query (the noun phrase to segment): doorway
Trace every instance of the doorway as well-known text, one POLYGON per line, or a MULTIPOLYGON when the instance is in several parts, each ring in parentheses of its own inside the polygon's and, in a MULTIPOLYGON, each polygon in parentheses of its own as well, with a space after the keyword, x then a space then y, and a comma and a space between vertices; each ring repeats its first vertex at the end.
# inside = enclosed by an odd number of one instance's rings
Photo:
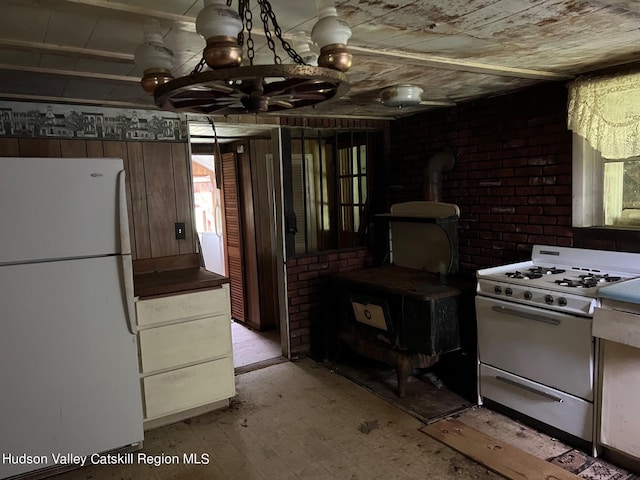
POLYGON ((249 366, 271 361, 275 358, 282 358, 281 321, 278 309, 278 296, 277 255, 269 254, 274 248, 274 221, 272 216, 275 210, 273 183, 265 180, 265 175, 273 173, 265 172, 266 155, 272 158, 270 142, 258 139, 247 139, 220 146, 223 153, 220 159, 215 159, 213 152, 203 153, 203 145, 193 149, 192 162, 196 223, 206 269, 227 276, 230 280, 233 348, 235 368, 245 371, 249 366), (272 213, 265 217, 265 208, 272 213))

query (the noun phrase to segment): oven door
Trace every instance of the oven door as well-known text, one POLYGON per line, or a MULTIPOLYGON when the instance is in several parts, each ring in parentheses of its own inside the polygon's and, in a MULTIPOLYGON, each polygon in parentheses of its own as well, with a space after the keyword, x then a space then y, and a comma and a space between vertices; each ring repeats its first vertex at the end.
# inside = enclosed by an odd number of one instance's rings
POLYGON ((591 319, 489 298, 476 296, 476 305, 478 332, 478 353, 480 362, 587 400, 593 401, 594 342, 591 333, 591 319))

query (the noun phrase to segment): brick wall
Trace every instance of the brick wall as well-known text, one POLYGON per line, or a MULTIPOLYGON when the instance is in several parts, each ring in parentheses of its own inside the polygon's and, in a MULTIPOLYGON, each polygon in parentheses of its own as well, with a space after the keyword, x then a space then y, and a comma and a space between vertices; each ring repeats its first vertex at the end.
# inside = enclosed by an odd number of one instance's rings
MULTIPOLYGON (((442 201, 458 204, 461 210, 459 237, 461 272, 470 274, 481 268, 529 259, 532 247, 535 243, 575 247, 640 252, 640 231, 626 231, 607 229, 575 229, 571 227, 572 135, 566 125, 567 93, 564 82, 534 87, 512 94, 471 102, 449 109, 437 109, 390 122, 388 161, 375 171, 384 173, 376 177, 376 202, 386 212, 392 203, 424 199, 425 170, 428 158, 443 147, 452 147, 459 157, 456 167, 443 175, 442 201)), ((329 275, 347 269, 363 268, 372 264, 371 253, 365 250, 300 257, 287 261, 292 347, 295 356, 306 353, 319 336, 310 334, 315 327, 322 326, 323 302, 329 275)), ((302 122, 306 126, 312 119, 290 119, 291 123, 302 122)))
POLYGON ((287 259, 288 301, 291 347, 292 357, 297 358, 304 355, 310 351, 320 357, 324 357, 325 321, 325 315, 329 314, 329 309, 325 307, 330 304, 328 297, 330 277, 335 274, 371 266, 373 262, 371 252, 365 248, 344 251, 315 254, 287 259))
POLYGON ((573 234, 571 226, 571 133, 566 126, 566 89, 564 84, 551 84, 508 95, 468 103, 452 109, 441 109, 393 122, 391 126, 391 150, 395 165, 391 170, 389 199, 391 203, 423 198, 424 171, 429 157, 442 147, 452 147, 458 154, 458 164, 453 170, 444 174, 442 201, 456 203, 461 208, 460 229, 460 258, 462 270, 471 271, 484 267, 528 259, 532 245, 536 243, 573 247, 573 234))
POLYGON ((460 268, 468 273, 480 268, 529 259, 532 245, 536 243, 572 247, 640 252, 640 232, 608 229, 575 229, 571 227, 572 193, 572 134, 566 127, 567 91, 564 83, 553 83, 534 87, 512 94, 472 102, 450 109, 435 110, 396 121, 391 124, 391 164, 387 198, 389 203, 423 199, 423 181, 427 159, 442 147, 451 147, 458 153, 458 165, 451 171, 444 174, 442 201, 457 203, 461 209, 460 228, 460 268))

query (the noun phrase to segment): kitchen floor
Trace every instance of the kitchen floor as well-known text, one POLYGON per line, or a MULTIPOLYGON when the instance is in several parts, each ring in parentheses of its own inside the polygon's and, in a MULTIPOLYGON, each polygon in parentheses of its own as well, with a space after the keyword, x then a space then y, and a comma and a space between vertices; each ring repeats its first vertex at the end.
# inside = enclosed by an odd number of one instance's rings
MULTIPOLYGON (((371 480, 418 479, 442 480, 455 479, 498 479, 502 478, 419 431, 424 424, 314 360, 307 359, 297 362, 285 362, 236 376, 238 394, 228 408, 146 433, 143 452, 166 459, 175 454, 180 461, 156 466, 138 463, 122 466, 93 466, 56 476, 56 480, 115 479, 236 479, 240 480, 333 479, 371 480), (182 456, 192 454, 209 460, 208 465, 186 465, 182 456)), ((471 407, 457 417, 462 422, 541 458, 556 456, 570 449, 565 445, 488 409, 471 407)))
POLYGON ((278 357, 282 356, 282 350, 280 342, 280 333, 275 330, 271 330, 263 332, 254 331, 232 320, 231 326, 232 334, 234 365, 236 369, 258 363, 278 357))

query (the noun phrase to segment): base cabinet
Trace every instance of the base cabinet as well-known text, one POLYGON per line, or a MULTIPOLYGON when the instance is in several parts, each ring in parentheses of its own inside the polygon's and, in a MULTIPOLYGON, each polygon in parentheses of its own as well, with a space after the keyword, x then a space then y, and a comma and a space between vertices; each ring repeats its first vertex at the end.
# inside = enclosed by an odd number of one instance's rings
POLYGON ((638 414, 638 404, 640 400, 640 348, 609 341, 603 340, 601 344, 602 354, 602 403, 600 439, 603 445, 611 447, 636 459, 640 460, 640 418, 638 414))
POLYGON ((235 395, 235 382, 232 351, 229 288, 227 283, 220 288, 140 300, 136 302, 141 379, 145 416, 145 428, 152 428, 184 419, 227 404, 229 399, 235 395))
POLYGON ((610 296, 603 298, 601 308, 595 308, 593 323, 593 335, 600 339, 600 363, 601 391, 599 435, 600 444, 616 452, 624 454, 626 460, 632 460, 636 470, 640 464, 640 416, 637 411, 640 400, 640 296, 638 296, 640 279, 604 287, 601 292, 608 291, 610 296), (635 294, 637 298, 632 302, 627 301, 624 296, 616 298, 626 291, 635 294))

